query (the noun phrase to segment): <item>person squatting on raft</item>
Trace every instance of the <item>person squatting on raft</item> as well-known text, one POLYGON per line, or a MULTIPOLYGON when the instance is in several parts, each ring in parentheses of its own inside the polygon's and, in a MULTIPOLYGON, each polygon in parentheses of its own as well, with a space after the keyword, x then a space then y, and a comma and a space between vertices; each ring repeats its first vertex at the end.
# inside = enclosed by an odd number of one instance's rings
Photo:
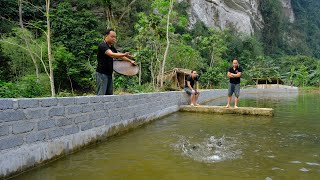
POLYGON ((114 45, 116 42, 116 32, 112 29, 107 29, 104 35, 104 42, 101 43, 98 47, 97 60, 98 62, 96 72, 97 94, 98 95, 112 95, 113 93, 113 81, 112 77, 113 73, 113 62, 115 58, 118 58, 124 61, 127 61, 135 65, 135 61, 131 60, 135 57, 131 56, 129 52, 123 53, 118 52, 115 48, 114 45))
POLYGON ((243 70, 242 69, 239 65, 238 59, 235 58, 233 61, 233 65, 230 67, 229 67, 228 71, 227 76, 230 80, 230 81, 228 89, 228 102, 226 106, 228 109, 230 106, 230 105, 232 98, 233 92, 235 95, 235 101, 234 108, 237 108, 238 100, 240 93, 240 81, 241 75, 243 70))
POLYGON ((199 77, 196 71, 192 70, 190 75, 188 77, 186 82, 185 87, 184 89, 186 93, 190 96, 191 106, 198 106, 197 101, 200 94, 199 89, 199 77), (196 82, 196 90, 194 87, 196 82))

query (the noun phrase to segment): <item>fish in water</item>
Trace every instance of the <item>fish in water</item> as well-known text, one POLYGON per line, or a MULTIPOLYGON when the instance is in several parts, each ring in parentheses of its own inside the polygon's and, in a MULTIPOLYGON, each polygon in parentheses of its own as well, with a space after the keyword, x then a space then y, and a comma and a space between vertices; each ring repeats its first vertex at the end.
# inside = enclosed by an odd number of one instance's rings
POLYGON ((180 136, 180 139, 178 143, 173 146, 176 148, 182 150, 183 154, 197 161, 200 161, 208 163, 213 163, 232 159, 236 159, 240 157, 242 153, 240 149, 237 149, 235 145, 237 145, 236 141, 232 138, 225 138, 224 136, 218 139, 213 136, 210 136, 207 140, 207 138, 203 141, 198 143, 196 142, 190 142, 189 139, 183 136, 180 136))

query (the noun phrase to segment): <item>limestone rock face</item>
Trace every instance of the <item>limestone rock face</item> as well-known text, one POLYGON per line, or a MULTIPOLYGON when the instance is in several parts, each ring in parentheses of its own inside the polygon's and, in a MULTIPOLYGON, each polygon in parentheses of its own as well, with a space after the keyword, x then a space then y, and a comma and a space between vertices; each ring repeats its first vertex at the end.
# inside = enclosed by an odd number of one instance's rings
POLYGON ((289 20, 292 24, 295 20, 295 18, 293 10, 291 3, 291 0, 281 0, 282 6, 283 6, 283 10, 285 15, 289 20))
MULTIPOLYGON (((259 4, 260 0, 185 0, 190 4, 189 15, 190 27, 194 26, 197 21, 201 21, 208 27, 223 29, 232 27, 238 30, 238 32, 242 32, 248 34, 252 34, 256 31, 260 30, 263 26, 263 19, 261 14, 259 10, 259 4)), ((291 5, 291 0, 280 0, 282 4, 285 16, 289 19, 290 23, 294 21, 294 14, 291 5)))

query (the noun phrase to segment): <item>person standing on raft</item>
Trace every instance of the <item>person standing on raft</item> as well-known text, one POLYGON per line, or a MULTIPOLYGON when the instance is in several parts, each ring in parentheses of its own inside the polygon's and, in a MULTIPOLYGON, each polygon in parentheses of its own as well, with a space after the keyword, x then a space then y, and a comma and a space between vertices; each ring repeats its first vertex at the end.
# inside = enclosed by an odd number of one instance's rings
POLYGON ((240 80, 242 73, 243 70, 242 69, 239 65, 238 59, 234 57, 233 64, 228 70, 227 76, 230 80, 229 86, 228 89, 228 102, 226 106, 227 109, 228 107, 229 109, 232 98, 232 95, 235 94, 235 101, 234 108, 237 108, 238 101, 240 93, 240 80))
POLYGON ((200 94, 199 89, 199 76, 196 71, 192 70, 190 75, 188 77, 186 82, 185 87, 184 89, 186 93, 190 96, 191 106, 198 106, 197 101, 200 94), (194 88, 195 87, 197 88, 194 88))
POLYGON ((96 72, 97 94, 98 95, 112 95, 113 93, 113 81, 112 77, 113 73, 113 62, 115 58, 118 58, 124 61, 127 61, 135 65, 135 61, 131 60, 135 57, 131 56, 129 52, 124 53, 120 53, 115 49, 114 45, 116 42, 116 32, 112 29, 107 29, 104 35, 104 42, 101 43, 98 47, 97 60, 98 62, 96 72))

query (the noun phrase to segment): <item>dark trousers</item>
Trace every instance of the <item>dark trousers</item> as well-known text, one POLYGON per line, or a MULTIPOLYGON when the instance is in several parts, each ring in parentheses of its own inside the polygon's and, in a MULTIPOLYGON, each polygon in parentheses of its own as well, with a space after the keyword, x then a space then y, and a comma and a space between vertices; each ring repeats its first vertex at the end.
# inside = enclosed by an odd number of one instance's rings
POLYGON ((96 73, 97 92, 97 95, 113 95, 113 81, 112 76, 110 76, 97 72, 96 73))

